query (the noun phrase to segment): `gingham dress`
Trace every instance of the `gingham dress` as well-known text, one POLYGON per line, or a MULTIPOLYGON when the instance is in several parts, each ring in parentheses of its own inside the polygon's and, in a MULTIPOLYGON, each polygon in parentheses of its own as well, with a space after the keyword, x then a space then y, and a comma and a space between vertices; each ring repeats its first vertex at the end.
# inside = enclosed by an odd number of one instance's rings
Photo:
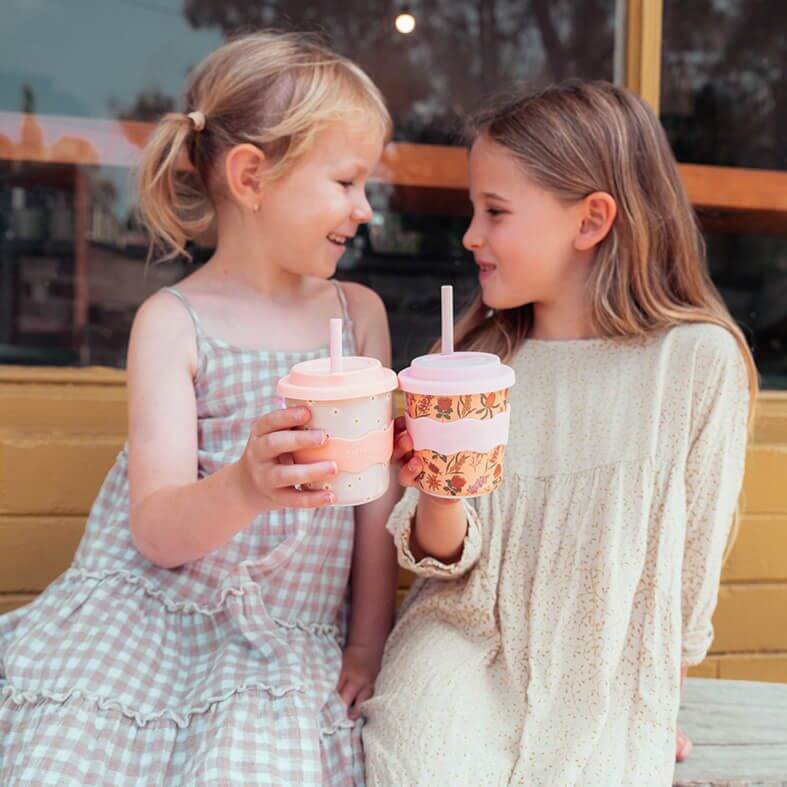
MULTIPOLYGON (((0 785, 15 785, 345 785, 363 782, 359 727, 350 722, 336 688, 348 618, 347 593, 354 529, 353 509, 346 507, 282 510, 260 515, 228 543, 199 560, 172 570, 155 567, 136 550, 130 536, 126 448, 122 449, 95 502, 73 565, 28 606, 0 617, 0 785)), ((194 382, 197 401, 200 479, 240 457, 255 418, 281 405, 274 388, 294 363, 327 355, 328 349, 288 352, 241 349, 202 333, 197 315, 179 292, 175 291, 193 317, 197 334, 199 367, 194 382)), ((353 333, 341 289, 337 286, 346 325, 344 353, 354 355, 353 333)))

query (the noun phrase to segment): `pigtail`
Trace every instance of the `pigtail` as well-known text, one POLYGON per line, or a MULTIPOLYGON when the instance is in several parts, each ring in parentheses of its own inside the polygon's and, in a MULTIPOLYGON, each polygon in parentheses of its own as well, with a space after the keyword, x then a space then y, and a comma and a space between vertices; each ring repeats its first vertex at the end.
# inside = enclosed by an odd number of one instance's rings
POLYGON ((189 148, 200 144, 199 135, 206 133, 204 129, 198 130, 192 117, 177 113, 166 114, 157 126, 144 151, 138 173, 139 213, 151 236, 150 257, 158 250, 164 250, 163 260, 181 255, 191 258, 186 249, 186 241, 204 234, 213 223, 214 209, 207 188, 190 160, 189 148))

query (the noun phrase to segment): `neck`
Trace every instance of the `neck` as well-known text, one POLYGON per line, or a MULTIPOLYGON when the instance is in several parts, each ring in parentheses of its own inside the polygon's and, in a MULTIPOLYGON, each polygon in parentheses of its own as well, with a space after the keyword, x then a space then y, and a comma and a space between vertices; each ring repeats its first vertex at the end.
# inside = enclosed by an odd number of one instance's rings
POLYGON ((561 314, 547 309, 541 304, 535 304, 533 325, 528 333, 528 338, 553 341, 580 340, 598 338, 598 334, 592 327, 589 322, 584 320, 577 315, 569 314, 561 314))
POLYGON ((585 287, 577 287, 561 294, 559 298, 552 301, 534 302, 533 307, 533 323, 528 333, 529 338, 547 340, 577 340, 597 338, 599 333, 593 327, 587 295, 585 287))
POLYGON ((235 285, 259 295, 284 300, 300 296, 303 291, 305 279, 302 275, 291 273, 266 262, 264 258, 246 258, 241 261, 238 257, 228 257, 217 252, 204 267, 217 279, 229 286, 235 285))
POLYGON ((238 232, 220 233, 215 253, 204 267, 209 270, 219 280, 229 285, 238 285, 259 295, 285 299, 296 298, 302 293, 305 280, 304 276, 281 268, 273 260, 273 256, 267 253, 259 238, 247 233, 238 232))

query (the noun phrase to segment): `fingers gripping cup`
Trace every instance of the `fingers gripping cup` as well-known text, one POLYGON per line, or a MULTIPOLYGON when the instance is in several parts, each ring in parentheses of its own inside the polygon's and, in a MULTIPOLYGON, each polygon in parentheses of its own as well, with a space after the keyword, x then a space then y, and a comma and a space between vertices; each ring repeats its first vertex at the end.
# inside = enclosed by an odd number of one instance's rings
POLYGON ((424 469, 415 482, 426 493, 441 497, 477 497, 494 491, 502 481, 504 452, 509 430, 509 414, 508 391, 515 381, 514 370, 502 363, 496 354, 481 352, 453 352, 453 320, 452 287, 442 287, 443 340, 441 353, 421 356, 399 374, 400 386, 405 393, 406 426, 424 469))
POLYGON ((337 462, 339 474, 333 481, 317 486, 307 483, 303 488, 314 489, 325 488, 333 491, 337 505, 357 505, 376 499, 387 491, 390 479, 389 466, 393 448, 393 427, 392 392, 397 386, 396 373, 382 366, 377 359, 359 356, 342 357, 342 319, 332 319, 330 323, 331 341, 331 356, 297 364, 278 382, 277 393, 285 399, 287 406, 307 406, 313 414, 307 428, 323 430, 330 436, 324 445, 295 452, 293 456, 296 463, 331 461, 337 462))

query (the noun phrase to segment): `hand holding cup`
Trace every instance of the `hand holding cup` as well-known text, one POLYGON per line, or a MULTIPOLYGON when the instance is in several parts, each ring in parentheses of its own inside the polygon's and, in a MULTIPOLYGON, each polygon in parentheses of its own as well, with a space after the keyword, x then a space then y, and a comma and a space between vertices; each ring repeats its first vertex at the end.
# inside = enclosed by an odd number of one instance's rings
POLYGON ((284 508, 314 508, 335 503, 335 495, 329 491, 299 491, 295 485, 309 484, 320 485, 327 484, 337 476, 338 469, 334 461, 297 464, 293 461, 293 452, 322 445, 327 441, 327 434, 320 430, 303 430, 312 417, 307 407, 291 407, 266 413, 255 422, 241 458, 235 464, 241 494, 251 507, 260 512, 284 508))

